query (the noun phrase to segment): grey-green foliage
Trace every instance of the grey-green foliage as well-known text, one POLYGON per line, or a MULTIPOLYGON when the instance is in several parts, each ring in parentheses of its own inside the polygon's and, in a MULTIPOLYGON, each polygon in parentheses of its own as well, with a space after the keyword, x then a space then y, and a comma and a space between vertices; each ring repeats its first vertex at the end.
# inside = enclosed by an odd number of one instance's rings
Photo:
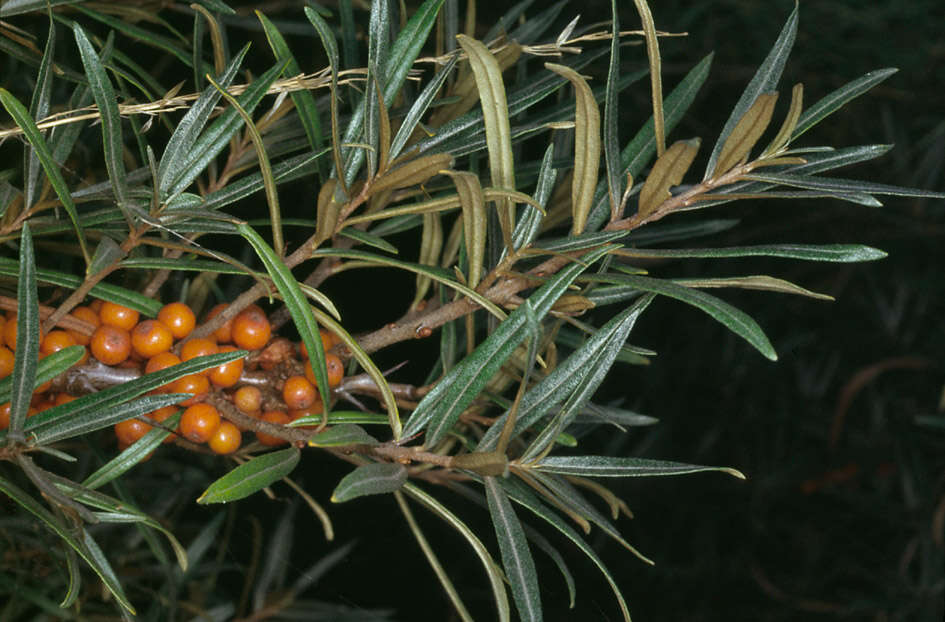
MULTIPOLYGON (((287 512, 274 535, 251 606, 214 586, 213 544, 224 533, 224 512, 186 526, 190 546, 179 545, 175 528, 145 514, 143 496, 124 484, 161 461, 170 428, 158 427, 112 457, 100 449, 103 428, 189 397, 171 393, 147 394, 176 379, 246 355, 242 352, 213 355, 130 380, 27 417, 34 388, 67 372, 83 355, 75 346, 40 359, 39 326, 65 290, 120 303, 153 318, 162 305, 152 295, 171 271, 164 293, 197 301, 235 291, 244 305, 267 295, 304 342, 310 358, 269 378, 275 401, 284 376, 310 365, 325 409, 294 421, 290 447, 268 451, 260 444, 244 445, 229 472, 191 452, 174 454, 177 479, 155 490, 156 508, 187 503, 230 503, 259 492, 300 494, 331 540, 332 519, 294 469, 317 451, 355 466, 332 487, 334 502, 371 503, 365 496, 392 497, 460 619, 473 619, 450 575, 459 562, 439 552, 410 508, 423 507, 454 529, 480 562, 500 619, 541 620, 546 607, 532 549, 543 550, 562 572, 573 605, 574 578, 545 528, 564 536, 600 570, 626 620, 630 612, 616 579, 584 536, 593 528, 649 563, 620 533, 615 520, 627 506, 593 477, 661 476, 711 471, 742 477, 736 469, 632 456, 595 455, 580 433, 603 423, 621 430, 657 422, 622 403, 596 403, 594 394, 619 365, 676 363, 628 341, 656 297, 672 298, 707 313, 772 361, 777 352, 758 321, 702 287, 777 285, 778 291, 811 294, 797 285, 762 275, 673 281, 660 263, 644 270, 642 261, 765 257, 824 262, 871 261, 886 254, 857 243, 716 245, 712 236, 738 224, 714 215, 675 216, 737 200, 822 198, 878 207, 877 195, 943 198, 936 193, 823 175, 886 154, 889 145, 831 146, 800 144, 809 129, 893 74, 893 69, 876 70, 829 93, 785 122, 773 146, 757 148, 771 116, 758 113, 757 101, 772 103, 798 32, 798 6, 740 96, 712 148, 702 180, 689 172, 697 141, 675 135, 709 75, 712 55, 696 62, 666 94, 651 94, 659 108, 618 115, 621 90, 663 87, 658 75, 641 87, 646 71, 627 71, 624 60, 644 61, 639 48, 622 45, 616 20, 589 40, 577 22, 555 31, 573 5, 516 2, 481 42, 467 36, 456 0, 426 0, 402 16, 403 3, 341 1, 336 14, 316 4, 246 21, 222 0, 200 0, 191 34, 182 34, 172 16, 159 11, 143 20, 134 7, 99 8, 74 0, 10 0, 0 12, 11 24, 48 10, 51 21, 44 47, 0 32, 0 52, 12 76, 0 99, 12 122, 4 133, 20 167, 0 171, 0 233, 8 255, 0 257, 0 276, 17 282, 17 344, 13 374, 0 382, 0 400, 12 403, 9 431, 0 432, 0 491, 63 544, 62 570, 53 581, 18 591, 17 612, 60 611, 49 595, 58 590, 62 611, 85 613, 95 606, 80 585, 85 566, 92 569, 127 619, 144 588, 140 576, 163 576, 160 586, 147 585, 151 619, 182 619, 181 594, 213 586, 217 618, 306 607, 311 619, 365 619, 369 615, 305 600, 303 592, 350 550, 348 544, 323 557, 294 582, 287 579, 294 534, 309 533, 287 512), (373 327, 352 336, 330 295, 356 269, 374 270, 373 327), (393 380, 372 359, 375 350, 436 334, 438 359, 428 370, 409 365, 393 380), (376 303, 386 270, 406 272, 423 284, 409 310, 376 303), (495 534, 480 534, 434 483, 454 485, 453 478, 471 480, 461 494, 483 507, 495 534), (331 390, 320 329, 334 332, 349 363, 349 381, 331 390), (97 523, 134 523, 141 549, 123 557, 109 531, 97 523), (91 105, 95 108, 50 130, 49 111, 91 105), (73 161, 92 150, 95 183, 85 184, 73 161), (265 33, 268 50, 249 47, 248 21, 265 33), (127 41, 157 58, 156 71, 125 47, 127 41), (37 84, 29 106, 20 103, 19 84, 37 84), (593 493, 612 510, 610 518, 586 497, 593 493), (161 572, 140 573, 140 563, 157 563, 161 572), (549 70, 538 55, 560 53, 549 70), (606 66, 603 81, 584 77, 606 66)), ((0 524, 15 537, 37 537, 16 520, 0 524)), ((660 68, 659 46, 649 45, 649 67, 660 68)), ((13 594, 17 585, 0 580, 0 594, 13 594)), ((212 399, 231 399, 219 388, 212 399)))

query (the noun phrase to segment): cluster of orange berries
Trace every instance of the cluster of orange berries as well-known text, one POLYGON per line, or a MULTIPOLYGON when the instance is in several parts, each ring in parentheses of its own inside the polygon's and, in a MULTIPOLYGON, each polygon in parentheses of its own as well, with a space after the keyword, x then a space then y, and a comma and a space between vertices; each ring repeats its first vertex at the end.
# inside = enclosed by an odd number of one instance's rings
MULTIPOLYGON (((162 306, 155 319, 140 320, 140 312, 112 302, 98 300, 72 310, 71 315, 95 327, 91 335, 75 330, 52 330, 41 338, 40 357, 74 345, 87 346, 87 353, 77 364, 85 363, 90 355, 107 366, 137 368, 146 373, 153 373, 197 357, 238 350, 259 351, 271 341, 272 326, 264 311, 253 304, 220 326, 209 338, 189 338, 196 325, 196 315, 185 303, 176 302, 162 306)), ((207 370, 182 377, 154 391, 158 393, 189 393, 194 395, 180 405, 184 408, 175 433, 195 443, 206 443, 214 453, 227 454, 236 451, 242 444, 242 430, 233 423, 224 419, 217 408, 205 400, 214 390, 229 400, 244 414, 268 423, 284 425, 302 416, 321 414, 323 406, 304 345, 300 353, 304 362, 304 375, 291 375, 282 382, 282 397, 287 410, 263 410, 263 392, 256 386, 247 383, 237 387, 243 377, 246 359, 241 358, 207 370)), ((129 446, 151 430, 153 423, 161 423, 179 411, 179 406, 168 406, 147 414, 147 418, 132 418, 114 425, 120 449, 129 446)), ((4 345, 0 345, 0 379, 12 373, 17 329, 16 313, 12 312, 6 317, 0 316, 0 331, 4 345)), ((341 359, 328 351, 339 342, 334 334, 323 330, 321 334, 331 388, 339 386, 345 373, 341 359)), ((50 394, 51 383, 47 382, 34 392, 30 415, 76 398, 66 393, 50 394)), ((256 440, 265 445, 277 445, 285 442, 280 438, 257 430, 256 440)), ((9 426, 9 407, 9 403, 0 406, 0 430, 9 426)), ((220 313, 227 306, 224 302, 211 309, 208 320, 220 313)), ((164 442, 174 441, 175 435, 169 435, 164 442)))

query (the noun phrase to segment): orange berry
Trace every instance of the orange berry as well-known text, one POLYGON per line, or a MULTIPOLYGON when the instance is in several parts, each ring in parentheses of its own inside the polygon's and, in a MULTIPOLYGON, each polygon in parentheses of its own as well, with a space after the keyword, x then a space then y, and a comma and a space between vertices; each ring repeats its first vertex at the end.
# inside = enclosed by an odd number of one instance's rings
MULTIPOLYGON (((244 358, 240 358, 230 362, 208 370, 208 376, 212 384, 217 387, 226 388, 234 386, 242 376, 244 364, 244 358)), ((218 348, 220 353, 236 351, 238 349, 232 346, 226 345, 218 348)))
POLYGON ((344 376, 344 367, 342 361, 337 355, 330 353, 326 354, 326 364, 328 379, 328 383, 331 388, 334 388, 340 385, 344 376))
MULTIPOLYGON (((261 420, 268 423, 284 425, 292 421, 286 412, 280 411, 270 411, 265 413, 261 416, 261 420)), ((268 434, 259 430, 256 434, 257 440, 264 445, 273 446, 287 443, 287 441, 276 436, 268 434)))
POLYGON ((120 445, 127 446, 132 444, 141 438, 152 429, 151 425, 141 420, 132 418, 115 424, 114 431, 120 445))
POLYGON ((221 423, 221 417, 216 408, 209 404, 201 403, 192 405, 185 410, 180 420, 180 431, 184 437, 196 443, 203 443, 208 441, 214 434, 221 423))
POLYGON ((8 377, 13 372, 15 355, 11 350, 3 346, 0 346, 0 379, 8 377))
MULTIPOLYGON (((232 329, 233 319, 231 318, 216 330, 213 335, 219 343, 228 343, 232 341, 232 329)), ((224 310, 228 305, 225 303, 220 303, 213 307, 207 315, 206 320, 210 320, 224 310)))
POLYGON ((239 449, 242 440, 240 430, 232 423, 228 421, 222 421, 208 442, 210 449, 217 454, 229 454, 239 449))
POLYGON ((140 315, 138 311, 109 301, 104 301, 99 311, 99 317, 103 325, 109 325, 129 331, 133 329, 138 322, 140 315))
POLYGON ((93 310, 97 314, 100 310, 103 305, 104 301, 100 299, 93 299, 87 306, 93 310))
POLYGON ((232 331, 232 339, 238 347, 248 350, 257 350, 263 348, 269 341, 271 334, 271 325, 265 314, 259 307, 252 306, 240 312, 233 320, 232 331))
POLYGON ((194 396, 180 403, 186 407, 197 403, 200 397, 208 393, 210 389, 210 383, 206 376, 201 374, 190 374, 178 379, 171 384, 168 392, 175 393, 189 393, 194 396))
POLYGON ((236 390, 233 396, 234 405, 242 412, 246 414, 252 414, 256 413, 260 410, 262 402, 262 394, 259 388, 249 385, 245 385, 236 390))
POLYGON ((146 320, 137 324, 131 332, 132 346, 137 354, 148 359, 162 352, 169 351, 173 343, 173 336, 169 328, 159 321, 153 320, 146 320))
POLYGON ((17 313, 10 313, 10 314, 3 329, 3 340, 7 347, 8 347, 12 350, 16 350, 17 334, 17 313))
POLYGON ((145 367, 145 373, 152 373, 163 370, 178 364, 181 363, 180 357, 171 352, 160 352, 149 359, 145 367))
POLYGON ((188 336, 193 330, 196 324, 196 316, 189 306, 181 302, 176 302, 165 305, 158 313, 157 319, 169 328, 174 338, 179 340, 188 336))
POLYGON ((188 361, 194 358, 201 356, 209 355, 218 353, 219 349, 216 343, 206 338, 194 338, 183 343, 180 349, 180 357, 182 361, 188 361))
POLYGON ((40 346, 40 351, 41 355, 46 356, 70 346, 77 345, 75 339, 67 332, 63 330, 51 330, 43 339, 40 346))
POLYGON ((89 346, 94 357, 106 365, 114 366, 125 361, 131 353, 131 337, 128 331, 108 324, 103 324, 97 328, 93 335, 89 346))
MULTIPOLYGON (((70 315, 93 326, 93 330, 101 324, 98 313, 86 306, 80 306, 73 309, 70 313, 70 315)), ((77 344, 87 346, 90 342, 90 335, 74 330, 68 330, 69 334, 73 337, 77 344)))
POLYGON ((293 376, 285 380, 282 393, 284 402, 289 409, 303 409, 313 405, 317 397, 317 392, 312 383, 302 376, 293 376))
POLYGON ((0 405, 0 431, 9 427, 10 419, 10 414, 11 408, 10 401, 0 405))

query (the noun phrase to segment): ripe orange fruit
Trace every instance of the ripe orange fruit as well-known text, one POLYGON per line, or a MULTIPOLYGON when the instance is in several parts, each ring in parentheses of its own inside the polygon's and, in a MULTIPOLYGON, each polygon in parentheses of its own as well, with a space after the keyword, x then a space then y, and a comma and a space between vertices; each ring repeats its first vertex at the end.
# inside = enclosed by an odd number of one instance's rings
POLYGON ((221 417, 216 408, 209 404, 201 403, 192 405, 185 410, 180 420, 180 432, 186 438, 196 443, 203 443, 208 441, 214 434, 221 423, 221 417))
POLYGON ((271 325, 265 314, 259 307, 252 306, 240 312, 233 320, 232 331, 232 340, 238 347, 248 350, 257 350, 263 348, 269 341, 271 334, 271 325))
POLYGON ((120 445, 127 446, 132 444, 141 438, 152 429, 151 425, 141 420, 132 418, 115 424, 114 431, 120 445))
POLYGON ((107 324, 103 324, 96 329, 92 336, 90 347, 93 356, 101 362, 107 365, 114 366, 126 360, 130 354, 132 349, 130 333, 126 330, 107 324))
POLYGON ((138 322, 140 315, 138 311, 109 301, 104 301, 99 311, 99 317, 102 323, 120 328, 130 332, 138 322))
MULTIPOLYGON (((98 313, 86 306, 80 306, 73 309, 69 314, 74 317, 90 324, 96 329, 101 323, 98 313)), ((86 346, 90 344, 91 336, 74 330, 68 330, 69 334, 73 337, 77 344, 86 346)))
POLYGON ((308 408, 314 403, 318 396, 315 388, 311 382, 302 376, 293 376, 286 379, 283 388, 283 399, 287 407, 291 410, 295 410, 308 408))
POLYGON ((169 328, 159 321, 153 320, 146 320, 137 324, 131 332, 132 346, 135 352, 142 357, 148 359, 160 353, 169 351, 173 343, 173 336, 169 328))
MULTIPOLYGON (((208 376, 212 384, 217 387, 226 388, 234 386, 242 376, 244 365, 244 359, 241 358, 208 370, 208 376)), ((236 351, 237 348, 227 345, 219 347, 219 353, 236 351)))
POLYGON ((251 414, 258 413, 261 407, 262 401, 262 394, 259 388, 249 385, 245 385, 236 390, 233 396, 234 405, 242 412, 246 414, 251 414))
POLYGON ((242 440, 240 430, 232 423, 228 421, 222 421, 215 432, 208 441, 208 445, 212 451, 218 454, 229 454, 239 449, 242 440))
POLYGON ((175 339, 179 340, 188 336, 193 330, 196 324, 196 316, 189 306, 181 302, 167 303, 158 313, 157 319, 167 326, 175 339))

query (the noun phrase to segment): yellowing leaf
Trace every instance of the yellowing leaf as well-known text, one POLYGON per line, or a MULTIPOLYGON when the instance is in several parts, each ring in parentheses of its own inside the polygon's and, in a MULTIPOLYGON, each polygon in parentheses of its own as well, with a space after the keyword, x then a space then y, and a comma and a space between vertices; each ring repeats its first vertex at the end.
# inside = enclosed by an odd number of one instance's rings
POLYGON ((763 153, 763 156, 773 154, 787 146, 796 127, 802 111, 803 105, 803 84, 797 84, 793 87, 792 94, 792 98, 789 110, 777 135, 763 153))
MULTIPOLYGON (((492 187, 515 190, 514 166, 511 144, 511 134, 506 93, 500 67, 495 57, 483 43, 464 35, 457 35, 457 42, 467 54, 475 77, 483 113, 492 187)), ((510 199, 502 199, 497 202, 499 221, 506 247, 510 247, 513 225, 514 205, 510 199)))
POLYGON ((767 128, 771 120, 775 105, 778 96, 777 92, 769 92, 760 95, 735 126, 723 146, 712 174, 713 177, 725 173, 743 161, 767 128))
POLYGON ((679 184, 685 174, 688 170, 699 148, 700 140, 698 138, 685 141, 677 141, 656 161, 640 192, 638 213, 640 217, 645 217, 652 213, 663 201, 670 197, 669 187, 679 184))
POLYGON ((475 288, 481 277, 485 252, 488 220, 484 204, 484 197, 478 176, 467 172, 449 173, 457 188, 463 215, 463 228, 468 261, 467 285, 471 288, 475 288))
POLYGON ((393 169, 376 178, 371 185, 371 193, 375 194, 387 190, 399 189, 424 183, 432 177, 452 165, 453 159, 449 154, 442 153, 419 157, 393 169))
POLYGON ((575 115, 575 142, 574 173, 571 187, 572 235, 578 235, 584 231, 593 200, 598 178, 601 148, 600 127, 600 115, 596 100, 585 79, 571 68, 546 62, 545 67, 569 80, 574 87, 576 100, 575 115))

